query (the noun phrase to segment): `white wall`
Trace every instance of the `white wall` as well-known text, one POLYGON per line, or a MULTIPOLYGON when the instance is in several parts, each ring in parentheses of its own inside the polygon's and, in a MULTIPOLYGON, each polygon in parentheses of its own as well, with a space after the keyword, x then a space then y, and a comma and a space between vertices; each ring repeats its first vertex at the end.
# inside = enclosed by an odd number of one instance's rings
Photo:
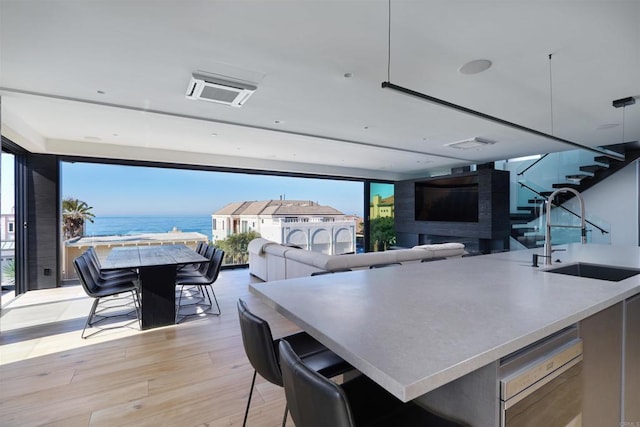
MULTIPOLYGON (((587 217, 594 216, 611 224, 611 230, 610 241, 611 245, 626 245, 639 246, 639 217, 638 213, 639 207, 640 181, 640 162, 637 160, 611 176, 582 193, 585 203, 587 217)), ((573 199, 566 203, 568 208, 579 213, 579 205, 577 200, 573 199)), ((602 238, 601 233, 594 230, 591 242, 598 243, 602 238)))

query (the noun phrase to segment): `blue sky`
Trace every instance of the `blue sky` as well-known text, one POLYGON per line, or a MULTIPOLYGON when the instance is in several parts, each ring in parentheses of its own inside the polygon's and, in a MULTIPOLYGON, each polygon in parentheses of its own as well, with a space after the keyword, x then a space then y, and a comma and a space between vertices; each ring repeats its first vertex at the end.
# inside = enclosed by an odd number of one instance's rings
POLYGON ((249 200, 279 199, 282 194, 287 199, 313 200, 323 205, 329 205, 347 214, 363 215, 363 184, 358 182, 226 173, 83 163, 66 163, 62 164, 62 196, 78 198, 88 203, 96 216, 121 215, 209 215, 230 202, 249 200))

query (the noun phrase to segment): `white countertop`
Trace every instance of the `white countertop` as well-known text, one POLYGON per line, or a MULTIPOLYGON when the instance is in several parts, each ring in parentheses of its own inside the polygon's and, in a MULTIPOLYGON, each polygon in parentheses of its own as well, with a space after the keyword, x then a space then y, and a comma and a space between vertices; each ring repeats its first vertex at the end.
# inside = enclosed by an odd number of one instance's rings
MULTIPOLYGON (((540 249, 512 252, 391 267, 277 281, 250 285, 251 291, 261 297, 263 301, 288 318, 403 401, 408 401, 462 376, 640 292, 640 275, 618 282, 582 278, 545 272, 545 267, 531 268, 532 253, 543 253, 540 249)), ((564 252, 554 252, 554 260, 559 259, 565 264, 576 261, 627 267, 640 267, 640 247, 619 247, 592 244, 582 245, 558 246, 568 250, 564 252)))

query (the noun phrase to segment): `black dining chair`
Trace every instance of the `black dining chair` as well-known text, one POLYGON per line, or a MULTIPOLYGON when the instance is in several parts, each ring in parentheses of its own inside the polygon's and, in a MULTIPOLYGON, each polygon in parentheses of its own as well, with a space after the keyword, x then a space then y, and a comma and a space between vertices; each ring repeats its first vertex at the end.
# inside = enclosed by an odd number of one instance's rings
MULTIPOLYGON (((211 258, 210 256, 206 256, 211 249, 211 256, 216 247, 211 245, 210 246, 207 242, 199 241, 196 247, 195 252, 204 257, 211 258)), ((197 270, 201 270, 203 263, 195 263, 193 264, 189 264, 183 265, 178 267, 178 273, 193 272, 197 270)))
MULTIPOLYGON (((246 426, 247 419, 257 373, 271 383, 283 387, 279 361, 279 351, 278 344, 281 339, 274 340, 268 322, 251 312, 243 300, 239 298, 237 306, 243 343, 246 355, 254 370, 243 422, 243 426, 246 426)), ((333 377, 351 370, 354 368, 304 331, 285 337, 298 355, 306 361, 311 368, 328 377, 333 377)), ((287 408, 285 408, 282 426, 285 427, 287 416, 287 408)))
POLYGON ((287 404, 296 427, 381 427, 385 426, 422 427, 461 427, 465 425, 437 415, 424 409, 413 402, 403 403, 374 382, 363 375, 358 376, 339 385, 318 373, 296 354, 290 343, 284 339, 279 342, 280 363, 287 404))
POLYGON ((134 281, 138 280, 138 273, 133 269, 126 268, 124 269, 115 269, 103 270, 101 263, 93 246, 91 246, 84 252, 91 267, 98 272, 99 276, 102 280, 107 280, 116 278, 123 279, 126 281, 134 281))
POLYGON ((84 326, 81 336, 84 339, 105 330, 128 326, 133 322, 137 321, 140 328, 140 301, 137 282, 131 281, 123 281, 119 279, 111 280, 104 280, 96 281, 96 276, 91 267, 88 259, 88 255, 81 255, 73 261, 75 271, 86 294, 90 297, 94 299, 91 309, 84 326), (100 326, 103 322, 120 317, 132 318, 133 320, 122 325, 117 326, 105 327, 100 326), (86 327, 96 327, 97 331, 85 336, 86 327), (128 297, 122 297, 121 294, 130 294, 132 301, 127 303, 120 302, 128 297), (111 297, 106 305, 99 309, 100 305, 106 297, 111 297), (125 309, 124 313, 121 309, 125 309))
POLYGON ((221 310, 219 305, 213 287, 213 283, 217 280, 223 262, 225 251, 221 249, 214 249, 209 262, 204 264, 206 268, 204 272, 199 272, 184 274, 178 273, 176 277, 176 287, 180 287, 179 296, 176 311, 176 323, 185 318, 190 316, 199 315, 203 313, 217 316, 221 314, 221 310), (193 286, 198 288, 203 297, 203 303, 205 298, 209 301, 209 311, 197 312, 187 315, 181 315, 180 311, 184 287, 193 286), (217 308, 217 312, 212 312, 214 300, 217 308))

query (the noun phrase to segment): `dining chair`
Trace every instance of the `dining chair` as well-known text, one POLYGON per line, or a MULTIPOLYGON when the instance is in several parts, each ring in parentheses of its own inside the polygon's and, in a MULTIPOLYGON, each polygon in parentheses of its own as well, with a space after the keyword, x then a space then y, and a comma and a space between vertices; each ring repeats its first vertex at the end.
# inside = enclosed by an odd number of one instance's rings
POLYGON ((127 274, 123 275, 117 275, 106 277, 103 276, 98 268, 91 260, 91 256, 86 252, 77 257, 82 259, 86 265, 86 272, 98 287, 111 287, 116 285, 125 284, 132 282, 138 286, 138 275, 127 274))
POLYGON ((404 403, 362 374, 339 385, 316 372, 304 359, 300 358, 286 338, 279 342, 279 352, 282 377, 288 407, 296 427, 380 427, 384 426, 425 427, 461 427, 465 425, 437 415, 412 402, 404 403))
POLYGON ((140 328, 140 301, 137 282, 131 281, 123 281, 119 279, 111 280, 104 280, 99 283, 96 280, 88 259, 88 255, 82 255, 73 260, 75 271, 86 294, 90 297, 94 299, 91 309, 84 326, 81 336, 84 339, 105 330, 128 326, 134 321, 137 321, 140 328), (135 318, 132 321, 122 325, 109 327, 100 327, 100 323, 119 317, 135 318), (131 294, 132 302, 126 303, 120 303, 120 301, 127 298, 119 296, 122 294, 131 294), (85 336, 86 327, 97 327, 97 331, 85 336), (109 299, 109 303, 99 310, 99 306, 105 297, 114 297, 109 299), (119 309, 126 308, 130 308, 133 302, 133 309, 123 312, 119 309), (114 300, 117 304, 113 304, 114 300))
MULTIPOLYGON (((216 246, 210 245, 206 242, 200 241, 196 247, 195 252, 204 257, 211 258, 210 256, 207 256, 208 251, 214 251, 216 246)), ((196 263, 192 264, 186 264, 178 267, 177 271, 180 273, 191 272, 201 269, 203 263, 196 263)))
POLYGON ((138 273, 133 269, 127 268, 121 269, 107 270, 103 270, 101 263, 94 248, 95 247, 90 246, 84 253, 87 257, 88 262, 92 266, 94 270, 97 270, 101 279, 106 280, 116 278, 120 278, 133 281, 138 280, 138 273))
MULTIPOLYGON (((216 247, 212 245, 204 244, 198 246, 196 252, 207 259, 209 261, 200 263, 188 264, 177 268, 176 281, 177 282, 186 277, 200 277, 205 274, 213 257, 216 247)), ((182 307, 200 305, 207 299, 200 286, 190 285, 192 286, 180 286, 178 293, 178 309, 182 307), (189 302, 184 302, 185 300, 189 302)))
POLYGON ((203 263, 206 267, 204 272, 199 271, 195 273, 183 274, 178 273, 176 277, 176 287, 180 287, 178 302, 176 310, 176 323, 185 318, 190 316, 204 314, 220 315, 221 311, 213 287, 213 283, 217 280, 223 262, 225 251, 221 249, 214 248, 209 262, 203 263), (186 315, 180 315, 180 311, 184 286, 194 286, 198 288, 203 296, 203 303, 206 297, 209 301, 209 314, 204 311, 186 315), (217 313, 211 312, 214 300, 217 307, 217 313))
POLYGON ((209 263, 212 259, 214 254, 217 249, 214 245, 204 245, 200 250, 199 255, 203 256, 209 260, 209 262, 205 262, 192 264, 188 264, 182 267, 177 270, 177 278, 192 276, 199 276, 205 274, 208 267, 209 263))
MULTIPOLYGON (((305 332, 301 332, 279 339, 274 340, 268 322, 251 312, 243 300, 239 298, 237 305, 242 339, 246 355, 254 370, 242 426, 246 426, 246 424, 257 373, 261 375, 264 379, 275 385, 282 387, 283 385, 279 362, 278 345, 281 339, 286 339, 295 350, 309 365, 313 369, 328 377, 333 377, 351 370, 354 368, 305 332)), ((282 426, 285 427, 287 416, 287 408, 285 408, 282 426)))

